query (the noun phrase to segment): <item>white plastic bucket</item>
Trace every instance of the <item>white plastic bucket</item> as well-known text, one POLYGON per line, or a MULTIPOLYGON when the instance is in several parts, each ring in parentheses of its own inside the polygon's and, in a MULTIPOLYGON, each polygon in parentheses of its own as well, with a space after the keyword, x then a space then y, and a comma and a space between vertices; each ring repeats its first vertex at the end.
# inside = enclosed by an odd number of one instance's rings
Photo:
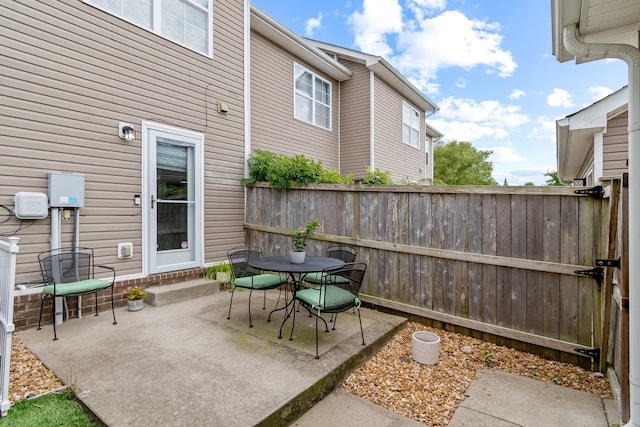
POLYGON ((440 342, 439 336, 433 333, 425 331, 418 331, 413 333, 412 337, 413 347, 412 354, 415 361, 422 364, 437 364, 439 358, 440 342))

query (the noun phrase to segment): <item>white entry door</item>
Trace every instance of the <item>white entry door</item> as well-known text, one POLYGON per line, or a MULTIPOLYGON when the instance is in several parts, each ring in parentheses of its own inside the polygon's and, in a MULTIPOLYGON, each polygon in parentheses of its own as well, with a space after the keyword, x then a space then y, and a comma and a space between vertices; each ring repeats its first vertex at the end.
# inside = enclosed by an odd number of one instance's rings
POLYGON ((143 123, 146 156, 145 215, 147 225, 146 229, 146 271, 150 273, 158 273, 202 266, 203 254, 202 199, 202 188, 203 176, 202 169, 203 135, 180 129, 152 123, 143 123))

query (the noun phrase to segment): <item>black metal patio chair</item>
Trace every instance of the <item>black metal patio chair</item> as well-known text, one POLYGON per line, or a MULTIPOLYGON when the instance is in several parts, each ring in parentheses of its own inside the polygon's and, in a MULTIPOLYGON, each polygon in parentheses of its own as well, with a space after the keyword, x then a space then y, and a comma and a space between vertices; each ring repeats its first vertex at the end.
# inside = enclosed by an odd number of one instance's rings
POLYGON ((111 290, 111 300, 113 319, 113 325, 117 324, 115 314, 113 292, 116 274, 114 268, 101 265, 95 265, 93 248, 62 248, 43 252, 37 255, 43 280, 45 284, 42 290, 41 306, 37 330, 41 330, 41 322, 45 298, 49 297, 53 299, 52 304, 54 340, 57 340, 55 316, 55 297, 76 297, 91 294, 95 294, 95 316, 98 316, 98 292, 109 289, 111 290), (95 278, 95 268, 102 269, 110 275, 107 279, 95 278))
MULTIPOLYGON (((316 347, 316 359, 319 359, 318 336, 318 321, 323 313, 337 314, 355 307, 359 320, 363 346, 365 342, 360 313, 360 305, 359 294, 367 267, 366 263, 349 263, 336 269, 325 269, 322 284, 317 288, 310 288, 299 290, 295 293, 295 299, 315 317, 316 347)), ((293 339, 293 333, 295 326, 295 311, 290 339, 293 339)), ((332 330, 335 330, 337 319, 334 319, 332 330)), ((325 333, 330 331, 325 325, 325 333)))
MULTIPOLYGON (((357 255, 357 251, 354 247, 347 245, 332 245, 327 248, 326 255, 328 257, 339 259, 347 263, 351 263, 355 262, 357 255)), ((312 288, 323 283, 324 272, 313 272, 305 275, 303 279, 304 281, 303 285, 310 285, 312 288)))
POLYGON ((253 327, 251 312, 251 299, 253 290, 264 290, 263 303, 263 310, 266 309, 266 290, 281 288, 283 284, 287 283, 288 278, 286 275, 265 273, 250 266, 248 262, 262 257, 262 248, 253 246, 243 246, 229 250, 227 254, 233 275, 230 305, 227 319, 230 319, 231 309, 234 295, 237 288, 249 289, 249 315, 250 327, 253 327))

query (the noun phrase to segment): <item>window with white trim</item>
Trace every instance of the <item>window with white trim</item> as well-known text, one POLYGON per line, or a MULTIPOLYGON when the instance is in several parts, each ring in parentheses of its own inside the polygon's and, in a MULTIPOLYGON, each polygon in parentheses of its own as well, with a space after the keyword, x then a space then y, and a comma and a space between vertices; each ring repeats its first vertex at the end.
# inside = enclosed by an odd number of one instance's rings
POLYGON ((331 83, 319 77, 315 74, 298 64, 294 62, 294 118, 304 121, 329 130, 331 129, 331 83))
POLYGON ((208 56, 212 56, 212 24, 213 0, 84 0, 85 2, 114 15, 195 51, 208 56))
POLYGON ((415 109, 405 102, 402 103, 402 137, 403 143, 419 149, 420 147, 420 125, 421 117, 419 111, 415 109))

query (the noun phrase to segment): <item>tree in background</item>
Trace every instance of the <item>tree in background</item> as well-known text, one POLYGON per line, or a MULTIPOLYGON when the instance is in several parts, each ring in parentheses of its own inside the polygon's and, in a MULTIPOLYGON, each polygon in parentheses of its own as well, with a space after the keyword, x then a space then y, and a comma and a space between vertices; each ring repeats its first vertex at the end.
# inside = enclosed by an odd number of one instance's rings
POLYGON ((487 159, 493 152, 489 150, 477 150, 468 142, 451 141, 447 143, 439 141, 435 144, 433 155, 434 159, 434 184, 459 185, 498 185, 492 176, 493 166, 487 159))
POLYGON ((561 180, 558 175, 558 171, 549 171, 544 174, 545 177, 547 177, 546 181, 546 185, 549 186, 563 186, 572 185, 573 181, 571 180, 561 180))

